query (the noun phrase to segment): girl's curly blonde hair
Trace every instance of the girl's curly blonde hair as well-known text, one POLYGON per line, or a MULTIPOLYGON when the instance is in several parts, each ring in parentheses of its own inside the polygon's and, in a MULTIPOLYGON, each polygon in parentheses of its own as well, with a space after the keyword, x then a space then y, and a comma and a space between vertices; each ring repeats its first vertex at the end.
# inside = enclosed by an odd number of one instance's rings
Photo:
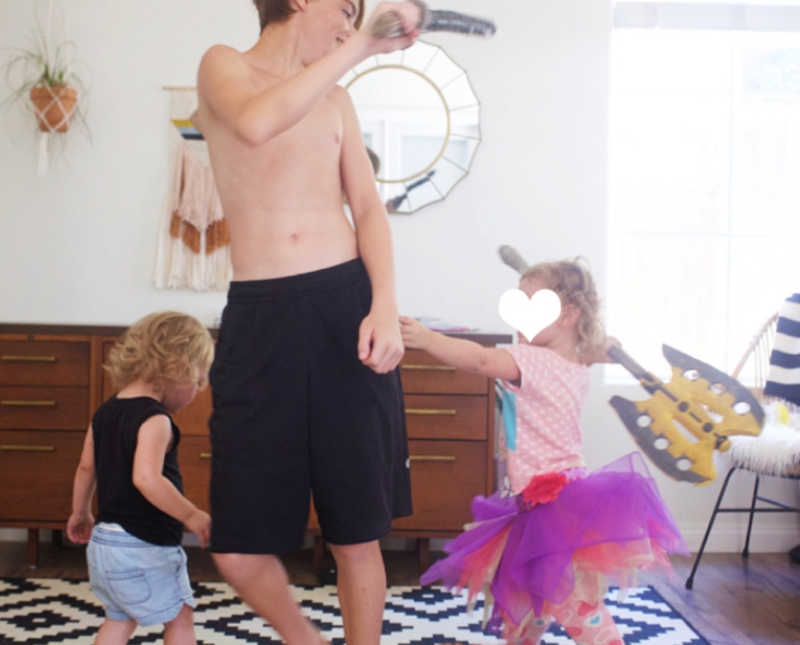
POLYGON ((529 279, 539 279, 550 289, 558 294, 563 306, 570 304, 578 308, 580 314, 577 327, 579 341, 578 350, 580 355, 586 357, 591 356, 605 344, 606 336, 600 313, 600 303, 595 284, 584 258, 578 257, 571 260, 565 260, 539 263, 527 269, 520 278, 520 284, 529 279))
POLYGON ((147 315, 130 327, 110 351, 108 360, 103 366, 109 373, 115 388, 119 390, 139 378, 161 390, 166 382, 185 384, 193 383, 203 388, 207 382, 208 372, 213 359, 214 345, 209 332, 195 317, 178 312, 167 311, 147 315))

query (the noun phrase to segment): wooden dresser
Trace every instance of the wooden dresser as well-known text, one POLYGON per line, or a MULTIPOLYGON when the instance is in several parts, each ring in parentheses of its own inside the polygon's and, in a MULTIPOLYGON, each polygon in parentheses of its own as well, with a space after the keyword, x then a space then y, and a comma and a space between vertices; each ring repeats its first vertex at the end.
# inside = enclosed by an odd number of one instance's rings
MULTIPOLYGON (((34 565, 38 558, 38 528, 63 529, 71 508, 71 485, 86 429, 94 409, 114 392, 101 364, 124 328, 11 324, 0 324, 0 527, 28 528, 28 561, 34 565)), ((416 538, 422 566, 427 559, 429 538, 456 536, 470 519, 470 501, 477 494, 488 494, 494 490, 494 387, 490 379, 442 366, 424 352, 409 350, 401 363, 408 429, 414 515, 394 522, 392 536, 416 538)), ((211 397, 208 388, 174 417, 183 434, 178 454, 187 497, 207 510, 208 506, 210 451, 207 422, 211 412, 211 397)), ((510 342, 508 334, 452 334, 488 345, 510 342)), ((312 508, 308 533, 318 535, 318 526, 312 508)), ((316 558, 320 559, 322 544, 318 538, 316 558)))

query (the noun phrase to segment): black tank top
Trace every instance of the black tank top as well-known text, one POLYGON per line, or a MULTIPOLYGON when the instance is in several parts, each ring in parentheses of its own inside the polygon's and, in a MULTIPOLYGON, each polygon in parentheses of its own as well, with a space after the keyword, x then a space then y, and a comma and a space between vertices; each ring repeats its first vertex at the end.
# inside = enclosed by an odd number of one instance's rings
POLYGON ((118 399, 115 395, 99 407, 92 420, 95 467, 97 479, 98 511, 97 521, 118 523, 129 533, 145 541, 159 545, 180 545, 183 532, 182 524, 154 506, 143 496, 133 484, 132 473, 139 428, 150 417, 163 414, 170 418, 173 438, 164 459, 163 475, 182 493, 183 487, 177 460, 177 448, 180 438, 180 433, 165 407, 155 399, 148 397, 118 399))

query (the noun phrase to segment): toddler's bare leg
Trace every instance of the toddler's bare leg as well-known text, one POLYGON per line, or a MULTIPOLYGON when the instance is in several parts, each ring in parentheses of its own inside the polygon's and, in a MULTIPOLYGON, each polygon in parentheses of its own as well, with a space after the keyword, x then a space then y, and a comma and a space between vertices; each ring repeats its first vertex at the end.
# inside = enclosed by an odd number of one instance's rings
POLYGON ((279 559, 273 555, 217 553, 213 557, 219 570, 243 601, 270 624, 279 634, 286 645, 306 645, 323 641, 318 631, 308 619, 302 614, 298 605, 290 593, 288 576, 279 559))
POLYGON ((173 620, 165 624, 164 637, 164 641, 165 645, 196 645, 196 640, 194 631, 193 614, 193 609, 188 605, 184 604, 181 610, 173 620))
POLYGON ((132 619, 126 620, 114 620, 106 619, 95 638, 95 645, 122 645, 128 642, 137 626, 136 622, 132 619))
POLYGON ((386 575, 379 543, 374 541, 352 545, 329 545, 337 564, 338 592, 345 633, 345 639, 348 645, 378 645, 382 629, 383 614, 386 594, 386 575))

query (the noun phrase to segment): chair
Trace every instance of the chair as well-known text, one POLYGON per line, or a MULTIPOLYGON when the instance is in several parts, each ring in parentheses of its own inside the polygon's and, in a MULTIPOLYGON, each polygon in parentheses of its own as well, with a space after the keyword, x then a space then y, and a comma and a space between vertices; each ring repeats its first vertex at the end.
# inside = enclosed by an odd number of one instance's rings
MULTIPOLYGON (((731 464, 716 503, 690 574, 685 583, 687 590, 692 588, 695 575, 716 517, 718 513, 748 513, 749 517, 746 539, 742 555, 746 559, 749 555, 749 545, 755 513, 781 513, 800 512, 800 509, 759 495, 760 478, 766 476, 800 480, 800 433, 790 427, 771 424, 759 437, 730 436, 731 447, 728 454, 731 464), (747 470, 755 475, 755 479, 751 505, 747 507, 720 507, 729 483, 734 473, 747 470), (760 502, 769 506, 756 506, 760 502)), ((751 364, 754 371, 756 395, 764 402, 763 391, 768 375, 770 354, 774 343, 779 316, 777 312, 767 320, 758 332, 731 375, 738 379, 746 364, 751 364)))

